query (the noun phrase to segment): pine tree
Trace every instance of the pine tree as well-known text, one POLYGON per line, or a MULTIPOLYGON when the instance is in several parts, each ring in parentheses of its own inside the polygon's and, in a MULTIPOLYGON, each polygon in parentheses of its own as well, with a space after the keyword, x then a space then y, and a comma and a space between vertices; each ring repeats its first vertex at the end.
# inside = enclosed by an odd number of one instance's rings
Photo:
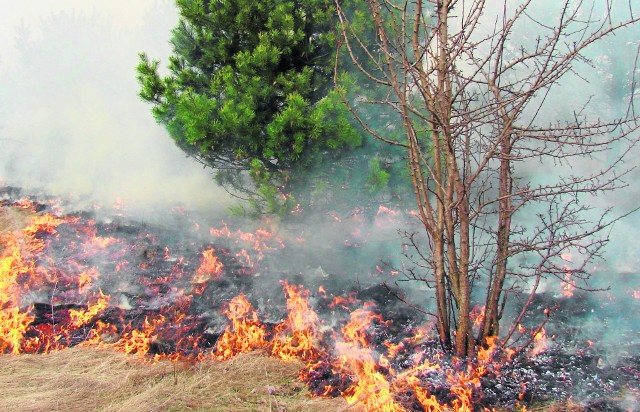
POLYGON ((173 54, 170 58, 167 76, 162 76, 159 71, 160 62, 141 53, 137 71, 141 98, 153 104, 153 113, 157 121, 164 124, 179 147, 204 163, 218 169, 218 182, 249 194, 251 198, 273 196, 274 186, 300 178, 301 173, 293 173, 316 166, 344 148, 361 145, 361 136, 350 123, 348 112, 334 91, 332 78, 335 53, 333 27, 334 10, 327 2, 319 0, 262 0, 176 0, 181 17, 172 37, 173 54), (254 188, 246 188, 243 172, 249 172, 254 188))

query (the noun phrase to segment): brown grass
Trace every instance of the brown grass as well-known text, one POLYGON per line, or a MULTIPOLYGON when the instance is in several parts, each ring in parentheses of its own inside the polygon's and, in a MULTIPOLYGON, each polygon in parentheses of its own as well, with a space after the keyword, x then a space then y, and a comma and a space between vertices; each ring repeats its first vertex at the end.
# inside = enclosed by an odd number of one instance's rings
POLYGON ((136 358, 112 351, 86 348, 73 348, 44 355, 0 355, 0 410, 9 411, 269 411, 318 411, 327 412, 344 410, 346 406, 344 399, 309 398, 307 389, 297 378, 297 373, 302 365, 298 363, 287 363, 256 353, 245 354, 225 362, 209 361, 194 364, 163 362, 149 365, 136 358))
POLYGON ((15 234, 25 228, 29 223, 30 215, 30 211, 13 207, 0 207, 0 256, 4 250, 6 242, 15 237, 15 234))

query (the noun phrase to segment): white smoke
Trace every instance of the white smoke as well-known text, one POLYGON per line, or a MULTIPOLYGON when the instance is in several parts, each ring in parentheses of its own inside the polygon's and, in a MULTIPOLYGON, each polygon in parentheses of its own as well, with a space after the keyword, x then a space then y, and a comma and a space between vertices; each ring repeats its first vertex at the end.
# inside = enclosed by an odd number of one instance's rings
POLYGON ((166 63, 171 50, 168 41, 178 16, 173 2, 164 0, 111 1, 87 0, 29 0, 18 2, 2 0, 0 25, 0 182, 89 204, 96 203, 111 204, 123 198, 131 210, 144 211, 152 207, 182 205, 188 209, 216 213, 228 207, 229 197, 213 181, 211 172, 183 154, 172 142, 164 128, 156 124, 147 105, 138 98, 135 68, 139 52, 144 51, 166 63))

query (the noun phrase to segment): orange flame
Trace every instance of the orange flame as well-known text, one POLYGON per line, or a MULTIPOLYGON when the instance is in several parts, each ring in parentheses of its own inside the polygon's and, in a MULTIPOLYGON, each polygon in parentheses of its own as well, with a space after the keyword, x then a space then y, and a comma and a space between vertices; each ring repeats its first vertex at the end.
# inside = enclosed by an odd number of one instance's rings
POLYGON ((119 350, 120 350, 127 354, 136 354, 143 357, 148 353, 152 342, 156 339, 155 332, 158 325, 162 324, 165 320, 164 316, 159 316, 151 321, 146 317, 141 329, 142 330, 135 329, 124 333, 120 339, 112 346, 119 350))
POLYGON ((258 229, 253 233, 249 233, 238 230, 233 234, 226 225, 223 228, 219 229, 210 228, 209 232, 212 236, 234 238, 237 244, 241 241, 251 245, 254 251, 257 252, 257 260, 262 260, 264 257, 264 252, 268 250, 275 250, 278 248, 285 248, 283 241, 271 232, 265 229, 258 229))
POLYGON ((17 277, 28 272, 33 270, 33 263, 25 260, 22 255, 20 247, 16 241, 11 241, 6 246, 7 248, 0 262, 0 310, 0 351, 5 353, 8 349, 14 354, 19 353, 21 344, 27 328, 34 318, 28 314, 29 310, 25 312, 21 311, 19 307, 19 295, 17 281, 17 277))
POLYGON ((572 278, 572 273, 571 269, 567 266, 566 265, 563 267, 565 271, 564 281, 562 283, 562 295, 566 297, 571 297, 574 295, 573 291, 575 287, 575 286, 571 278, 572 278))
POLYGON ((93 305, 89 305, 86 310, 75 310, 73 309, 69 310, 69 315, 71 319, 71 326, 77 328, 78 328, 88 323, 97 315, 104 310, 109 307, 110 296, 102 294, 102 291, 99 291, 99 297, 97 302, 93 305))
POLYGON ((240 295, 232 299, 225 310, 225 313, 232 323, 218 340, 216 347, 216 355, 218 359, 229 359, 241 353, 249 352, 257 348, 263 348, 269 346, 265 338, 266 334, 265 327, 258 319, 257 313, 253 310, 249 301, 242 293, 240 295))
POLYGON ((276 337, 273 344, 272 353, 284 360, 302 359, 303 360, 314 360, 317 356, 317 351, 314 346, 314 342, 317 332, 317 326, 319 322, 318 315, 308 306, 308 299, 309 291, 304 289, 300 286, 291 285, 285 281, 281 281, 287 300, 286 304, 288 311, 287 321, 282 323, 276 327, 276 337), (286 334, 290 331, 291 335, 286 334))
POLYGON ((535 334, 533 343, 534 345, 530 354, 532 356, 536 356, 546 351, 548 347, 547 340, 546 329, 542 328, 535 334))
MULTIPOLYGON (((20 290, 28 285, 19 278, 40 276, 50 283, 69 277, 63 273, 37 266, 35 254, 41 252, 48 244, 38 236, 44 233, 55 235, 57 225, 73 220, 42 214, 23 233, 23 242, 17 240, 7 244, 0 265, 0 352, 43 351, 65 347, 81 332, 84 336, 84 345, 105 346, 140 356, 148 355, 152 347, 163 347, 157 343, 167 338, 165 325, 180 331, 179 324, 189 316, 186 311, 193 295, 181 300, 173 316, 151 315, 135 330, 131 324, 110 324, 96 318, 109 307, 110 297, 100 291, 91 297, 86 309, 71 309, 54 322, 33 326, 29 308, 20 307, 20 290), (37 337, 25 338, 33 331, 38 333, 37 337)), ((381 316, 373 312, 371 304, 365 304, 363 308, 354 310, 347 324, 341 328, 342 337, 336 346, 338 354, 333 370, 349 376, 352 384, 342 395, 354 409, 377 411, 405 411, 393 396, 411 389, 424 410, 435 412, 449 410, 471 412, 472 408, 472 395, 479 386, 481 376, 499 351, 497 338, 488 338, 486 348, 478 348, 478 361, 464 371, 452 370, 445 371, 453 400, 450 405, 441 404, 422 384, 419 373, 441 369, 439 365, 423 361, 424 351, 411 354, 415 368, 396 375, 389 360, 416 347, 430 332, 424 327, 399 343, 383 342, 388 351, 384 355, 376 353, 371 346, 369 330, 374 323, 379 324, 386 322, 381 316)), ((218 340, 213 356, 222 359, 229 359, 240 353, 263 349, 284 360, 299 359, 307 361, 309 366, 319 358, 320 320, 309 304, 309 290, 282 281, 288 312, 287 318, 269 333, 246 297, 242 294, 231 300, 224 311, 231 323, 218 340)), ((212 247, 202 252, 202 262, 193 275, 192 283, 204 285, 208 281, 218 279, 224 268, 212 247)), ((281 241, 265 229, 252 233, 235 232, 236 239, 250 244, 261 260, 263 251, 278 247, 281 241)), ((75 276, 68 284, 85 294, 99 275, 98 270, 76 263, 74 269, 75 276)), ((95 236, 96 229, 89 227, 89 242, 77 243, 83 250, 108 247, 118 239, 95 236)), ((170 275, 153 277, 153 282, 168 283, 184 276, 181 258, 170 275)), ((177 348, 196 349, 201 341, 176 335, 170 337, 177 348)), ((347 298, 335 297, 328 307, 348 309, 358 302, 356 293, 347 298)), ((546 347, 546 334, 543 328, 537 336, 532 354, 541 353, 546 347)), ((476 326, 481 325, 484 309, 476 306, 471 314, 476 326)), ((254 261, 248 250, 235 255, 251 266, 254 261)), ((212 229, 211 234, 233 236, 227 227, 218 233, 212 229)), ((180 357, 177 351, 167 355, 158 355, 174 360, 180 357)), ((122 261, 116 263, 116 271, 127 263, 122 261)), ((326 296, 324 288, 320 287, 317 292, 326 296)), ((165 259, 169 258, 169 250, 165 249, 165 259)), ((326 394, 335 389, 327 386, 326 394)))
POLYGON ((191 283, 202 284, 212 280, 218 280, 222 275, 223 264, 218 260, 217 256, 214 255, 215 251, 212 247, 202 252, 203 257, 200 265, 196 271, 196 273, 191 283))
POLYGON ((472 322, 474 327, 480 327, 484 321, 486 307, 484 306, 476 305, 473 309, 470 314, 470 318, 472 322))
POLYGON ((377 370, 378 366, 368 342, 367 330, 374 319, 382 320, 381 316, 374 313, 367 308, 353 310, 351 314, 349 323, 342 328, 344 342, 338 342, 336 346, 339 356, 340 365, 336 365, 341 369, 349 371, 354 375, 355 383, 342 394, 349 405, 356 405, 363 410, 370 411, 402 411, 406 410, 393 399, 389 382, 384 375, 377 370))

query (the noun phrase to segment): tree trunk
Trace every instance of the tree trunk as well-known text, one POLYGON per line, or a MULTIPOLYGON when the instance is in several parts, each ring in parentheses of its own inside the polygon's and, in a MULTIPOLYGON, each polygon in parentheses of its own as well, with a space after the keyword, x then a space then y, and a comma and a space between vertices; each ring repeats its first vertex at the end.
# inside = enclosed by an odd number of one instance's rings
POLYGON ((485 309, 485 316, 482 327, 478 336, 478 342, 483 343, 488 336, 499 336, 499 323, 500 319, 499 312, 500 301, 506 277, 508 259, 509 257, 509 244, 511 229, 511 218, 512 214, 511 203, 512 186, 511 165, 510 159, 512 150, 511 133, 505 130, 502 137, 501 143, 499 182, 499 197, 496 261, 495 275, 491 283, 487 298, 485 309))

